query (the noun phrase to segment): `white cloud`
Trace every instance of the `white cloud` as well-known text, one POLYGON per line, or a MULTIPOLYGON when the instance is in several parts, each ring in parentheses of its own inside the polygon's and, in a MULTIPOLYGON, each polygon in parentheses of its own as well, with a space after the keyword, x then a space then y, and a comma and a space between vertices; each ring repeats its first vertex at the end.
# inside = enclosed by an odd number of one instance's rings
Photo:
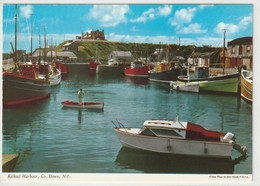
POLYGON ((142 13, 142 15, 136 19, 131 19, 130 22, 141 22, 145 23, 148 19, 153 19, 154 18, 154 14, 155 10, 152 8, 150 8, 150 9, 142 13))
POLYGON ((21 17, 29 18, 30 16, 33 12, 33 7, 31 5, 27 5, 25 6, 21 6, 20 9, 20 13, 21 17))
POLYGON ((186 23, 190 23, 197 9, 195 8, 186 8, 188 9, 183 9, 176 11, 174 17, 170 19, 171 23, 172 26, 176 26, 176 29, 179 29, 182 25, 186 23))
POLYGON ((157 44, 161 42, 164 43, 168 43, 168 44, 172 43, 177 42, 177 38, 173 36, 149 36, 131 35, 119 35, 112 33, 111 33, 107 36, 108 40, 113 41, 131 42, 140 43, 155 43, 157 44))
POLYGON ((244 17, 239 23, 239 27, 240 25, 243 29, 244 28, 249 24, 252 23, 252 16, 246 16, 248 17, 244 17))
POLYGON ((127 21, 125 14, 129 12, 129 10, 130 10, 128 5, 94 5, 92 9, 90 10, 89 17, 95 19, 98 23, 99 21, 100 26, 109 27, 114 27, 119 24, 122 23, 126 23, 127 21))
POLYGON ((131 31, 135 31, 134 32, 138 31, 136 27, 137 26, 133 26, 131 29, 131 31))
POLYGON ((143 12, 141 16, 135 19, 131 19, 130 22, 142 22, 144 23, 149 20, 154 19, 158 16, 165 17, 169 15, 172 11, 172 5, 164 5, 166 6, 156 8, 156 9, 151 8, 148 10, 144 12, 143 12))
POLYGON ((167 16, 171 14, 172 10, 172 5, 166 5, 163 7, 158 7, 158 14, 161 16, 167 16))
POLYGON ((187 27, 184 27, 176 33, 188 34, 191 33, 195 34, 202 33, 206 33, 207 31, 207 29, 202 30, 201 27, 201 25, 197 23, 193 23, 195 24, 191 24, 187 27))
POLYGON ((5 18, 7 19, 3 19, 3 22, 7 23, 11 23, 15 22, 14 18, 5 18))
POLYGON ((208 7, 213 7, 215 5, 199 5, 199 9, 201 9, 201 10, 208 7))
POLYGON ((214 32, 219 34, 222 33, 223 33, 223 29, 226 29, 228 34, 233 34, 239 32, 241 30, 247 29, 246 28, 251 22, 252 24, 252 17, 251 15, 246 17, 245 17, 241 19, 241 20, 237 25, 232 23, 227 23, 221 22, 215 27, 214 32))

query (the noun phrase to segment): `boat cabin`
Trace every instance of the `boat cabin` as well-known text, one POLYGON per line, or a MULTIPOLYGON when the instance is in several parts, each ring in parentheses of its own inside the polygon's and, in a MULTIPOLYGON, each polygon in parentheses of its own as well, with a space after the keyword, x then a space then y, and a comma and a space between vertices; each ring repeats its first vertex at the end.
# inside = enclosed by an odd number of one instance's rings
POLYGON ((131 68, 135 68, 142 67, 144 63, 143 61, 135 61, 131 63, 131 68))
POLYGON ((162 137, 175 138, 191 140, 213 141, 229 141, 224 136, 227 134, 215 131, 207 130, 202 127, 199 125, 193 124, 189 122, 181 122, 177 120, 148 120, 144 122, 143 126, 138 133, 138 134, 147 136, 162 137))
POLYGON ((141 135, 167 137, 171 137, 185 139, 186 135, 186 130, 187 122, 182 122, 170 120, 147 120, 146 122, 145 120, 143 127, 140 131, 139 134, 141 135))
POLYGON ((190 73, 190 79, 206 78, 209 77, 209 67, 207 66, 195 66, 195 71, 194 73, 190 73))

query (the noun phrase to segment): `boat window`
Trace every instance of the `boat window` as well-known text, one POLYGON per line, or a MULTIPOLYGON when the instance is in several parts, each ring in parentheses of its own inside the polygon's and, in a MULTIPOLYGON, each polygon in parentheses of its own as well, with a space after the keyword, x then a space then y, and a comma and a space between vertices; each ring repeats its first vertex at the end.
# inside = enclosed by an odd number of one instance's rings
POLYGON ((141 135, 151 136, 155 136, 156 135, 152 132, 151 131, 149 128, 143 127, 140 132, 141 135))
POLYGON ((180 137, 182 136, 173 130, 159 129, 153 129, 151 130, 157 134, 157 135, 162 136, 169 136, 180 137))

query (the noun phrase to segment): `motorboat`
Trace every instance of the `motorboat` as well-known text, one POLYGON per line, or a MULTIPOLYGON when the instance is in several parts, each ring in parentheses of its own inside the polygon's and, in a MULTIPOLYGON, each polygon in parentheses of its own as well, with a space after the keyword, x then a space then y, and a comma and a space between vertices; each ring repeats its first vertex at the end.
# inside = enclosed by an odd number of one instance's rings
POLYGON ((85 102, 81 104, 77 103, 79 102, 68 101, 64 101, 60 103, 65 107, 71 108, 82 109, 104 109, 104 103, 102 102, 85 102))
POLYGON ((130 148, 149 151, 161 153, 176 154, 182 155, 199 156, 211 157, 226 158, 231 158, 231 153, 233 148, 237 150, 242 154, 246 154, 246 147, 238 144, 234 141, 234 136, 231 132, 225 133, 220 132, 216 131, 208 130, 199 125, 188 122, 184 122, 178 121, 178 116, 174 120, 158 119, 146 120, 143 124, 143 128, 134 128, 124 127, 122 123, 121 123, 114 129, 118 136, 122 146, 130 148))

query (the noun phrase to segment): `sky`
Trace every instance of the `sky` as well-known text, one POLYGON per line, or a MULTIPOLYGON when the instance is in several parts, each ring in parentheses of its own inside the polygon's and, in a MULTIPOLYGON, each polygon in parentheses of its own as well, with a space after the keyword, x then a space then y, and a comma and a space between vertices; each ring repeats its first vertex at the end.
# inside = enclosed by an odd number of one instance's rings
MULTIPOLYGON (((33 50, 39 47, 39 31, 41 36, 41 47, 44 47, 44 30, 45 28, 48 45, 53 45, 58 44, 66 40, 75 39, 75 37, 92 30, 104 30, 106 39, 110 41, 117 41, 143 43, 149 43, 178 44, 180 39, 180 45, 197 45, 195 46, 209 45, 219 47, 223 46, 223 33, 226 28, 226 42, 241 37, 253 36, 253 6, 249 4, 172 4, 126 4, 92 5, 84 5, 80 4, 76 5, 48 4, 20 4, 18 7, 18 44, 17 49, 31 51, 31 25, 33 25, 33 50)), ((3 4, 3 11, 2 31, 3 35, 3 52, 7 53, 12 52, 10 42, 14 44, 15 32, 14 20, 15 14, 15 5, 3 4)))

